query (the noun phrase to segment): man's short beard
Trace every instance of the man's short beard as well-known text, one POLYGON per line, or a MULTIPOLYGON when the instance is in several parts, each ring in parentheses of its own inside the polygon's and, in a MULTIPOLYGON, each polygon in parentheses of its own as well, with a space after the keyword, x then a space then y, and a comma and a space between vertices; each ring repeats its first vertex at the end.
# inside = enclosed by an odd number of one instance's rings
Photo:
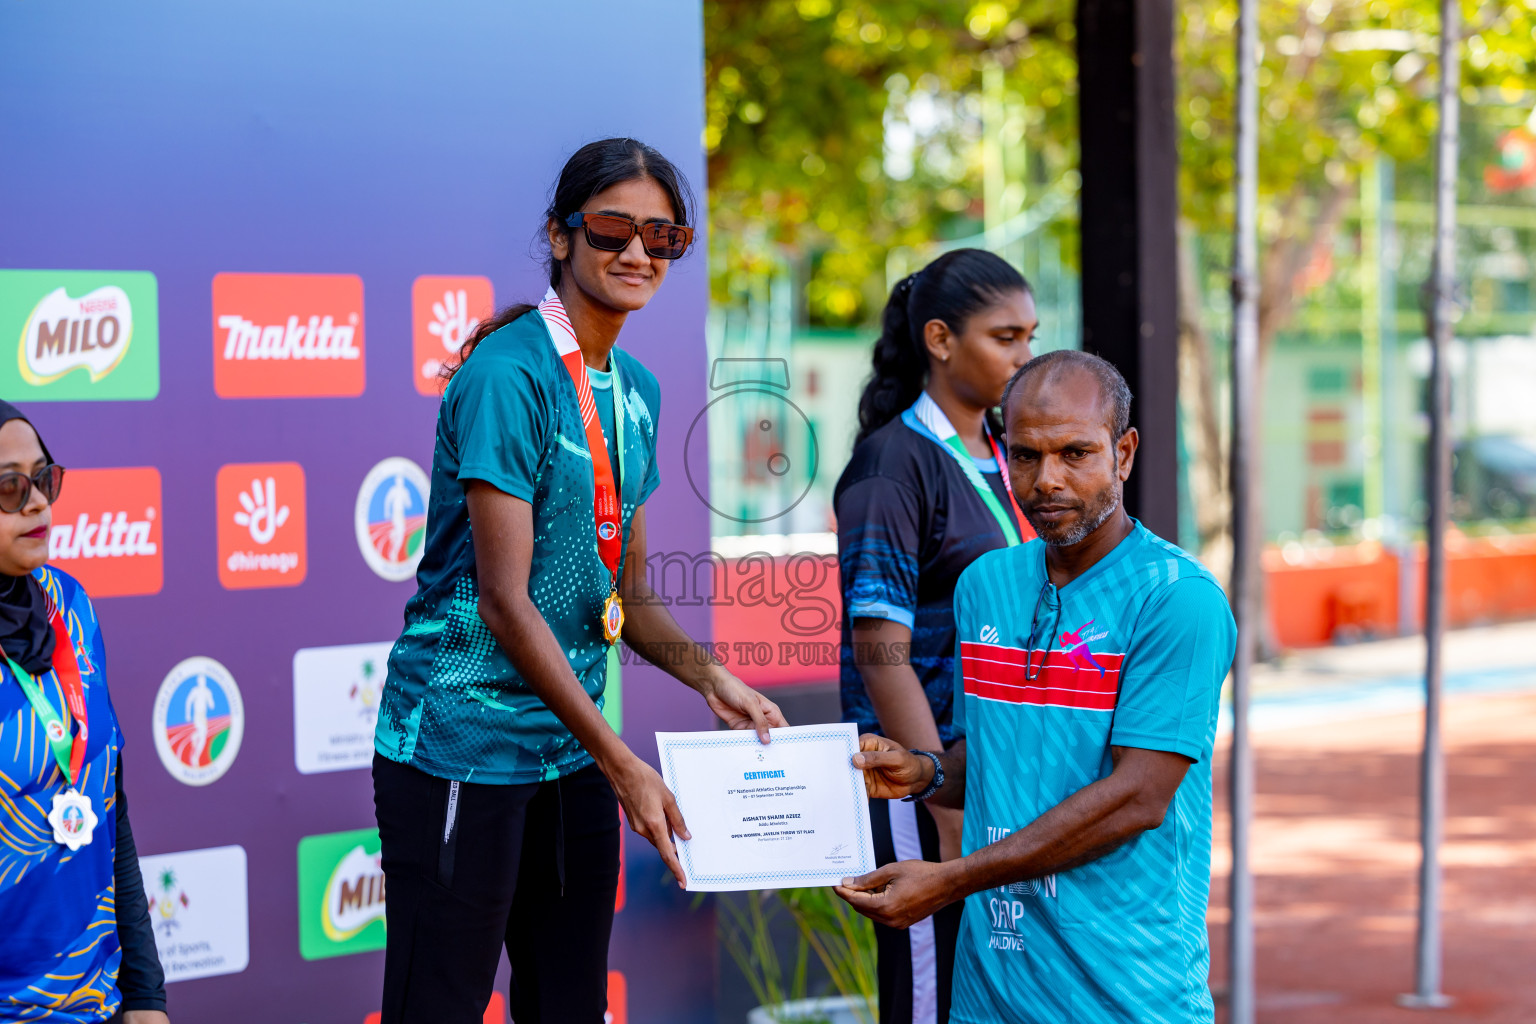
POLYGON ((1122 499, 1122 487, 1118 481, 1097 496, 1093 505, 1085 505, 1082 516, 1076 525, 1067 528, 1058 536, 1051 536, 1047 530, 1042 530, 1038 524, 1031 522, 1037 533, 1048 545, 1063 547, 1072 546, 1082 542, 1108 520, 1119 507, 1122 499))

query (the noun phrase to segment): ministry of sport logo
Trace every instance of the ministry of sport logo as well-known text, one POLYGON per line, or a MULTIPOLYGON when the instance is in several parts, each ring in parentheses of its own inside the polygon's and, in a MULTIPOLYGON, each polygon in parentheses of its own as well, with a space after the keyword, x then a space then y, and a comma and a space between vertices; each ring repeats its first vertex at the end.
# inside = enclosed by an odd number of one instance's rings
POLYGON ((168 982, 235 973, 245 970, 249 961, 247 858, 243 847, 231 846, 140 856, 139 861, 159 958, 168 982))
POLYGON ((431 396, 440 395, 442 384, 440 375, 445 364, 455 363, 462 345, 481 320, 494 312, 493 286, 487 278, 478 276, 451 277, 445 276, 422 276, 415 279, 412 291, 414 367, 414 384, 419 393, 431 396))
POLYGON ((158 691, 153 710, 152 728, 156 749, 166 770, 181 783, 196 786, 210 785, 225 774, 237 756, 243 736, 244 714, 242 698, 232 676, 222 664, 208 657, 191 657, 177 664, 164 679, 158 691))
POLYGON ((374 730, 393 642, 383 642, 299 649, 293 659, 294 748, 296 768, 304 774, 366 768, 372 763, 374 730))
POLYGON ((367 475, 358 493, 355 508, 355 531, 360 550, 369 567, 382 578, 396 582, 412 579, 420 560, 424 543, 430 481, 425 472, 412 460, 392 456, 375 465, 367 475))
POLYGON ((146 885, 152 925, 153 930, 165 938, 170 938, 185 923, 177 917, 191 905, 191 900, 180 884, 175 868, 168 864, 158 872, 153 885, 146 885))
POLYGON ((154 275, 144 272, 49 271, 0 270, 0 337, 18 338, 15 361, 0 358, 0 394, 17 400, 44 401, 151 399, 158 393, 158 330, 157 287, 154 275))
POLYGON ((260 464, 232 464, 221 467, 216 480, 217 495, 219 575, 222 585, 229 589, 296 586, 304 581, 307 571, 305 480, 303 469, 298 463, 268 463, 260 464))

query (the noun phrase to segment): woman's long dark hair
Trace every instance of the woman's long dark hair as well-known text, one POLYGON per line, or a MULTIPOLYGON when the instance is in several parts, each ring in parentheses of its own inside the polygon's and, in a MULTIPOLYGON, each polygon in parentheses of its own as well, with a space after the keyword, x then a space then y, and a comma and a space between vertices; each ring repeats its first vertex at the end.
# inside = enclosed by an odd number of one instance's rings
POLYGON ((873 349, 873 371, 859 402, 859 431, 855 444, 899 415, 919 398, 928 378, 929 362, 923 327, 931 320, 942 320, 954 334, 962 333, 969 318, 1012 292, 1031 290, 1026 280, 1012 265, 993 253, 978 249, 960 249, 944 254, 919 271, 897 282, 883 313, 881 334, 873 349))
MULTIPOLYGON (((655 181, 668 195, 676 223, 688 226, 694 201, 688 182, 672 163, 658 151, 636 140, 628 138, 609 138, 584 145, 570 157, 560 173, 538 233, 540 244, 547 245, 547 223, 552 219, 563 225, 569 215, 579 210, 594 195, 623 182, 646 178, 655 181)), ((457 363, 445 364, 441 374, 445 381, 467 360, 481 340, 537 307, 530 303, 516 303, 503 308, 493 316, 481 321, 460 348, 457 363)), ((561 264, 548 254, 545 259, 550 286, 558 289, 561 279, 561 264)))

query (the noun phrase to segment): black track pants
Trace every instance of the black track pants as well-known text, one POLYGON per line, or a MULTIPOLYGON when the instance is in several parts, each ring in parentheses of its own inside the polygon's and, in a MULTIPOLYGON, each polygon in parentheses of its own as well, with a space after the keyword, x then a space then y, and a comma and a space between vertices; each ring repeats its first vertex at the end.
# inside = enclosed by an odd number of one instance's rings
POLYGON ((557 781, 519 785, 453 783, 376 755, 372 772, 386 886, 387 937, 381 1024, 479 1024, 492 993, 501 949, 504 945, 513 971, 508 1004, 516 1024, 602 1024, 606 1007, 607 954, 619 871, 620 823, 616 796, 603 774, 593 765, 557 781))

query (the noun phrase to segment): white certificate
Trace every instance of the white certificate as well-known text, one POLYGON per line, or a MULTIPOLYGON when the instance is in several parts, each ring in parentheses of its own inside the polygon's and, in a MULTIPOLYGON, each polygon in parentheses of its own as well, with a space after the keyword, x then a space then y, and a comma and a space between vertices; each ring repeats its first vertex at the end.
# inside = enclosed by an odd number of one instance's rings
POLYGON ((767 746, 751 730, 656 734, 664 780, 674 794, 692 838, 677 844, 690 891, 728 891, 833 885, 875 869, 869 811, 861 772, 852 766, 851 757, 858 749, 857 729, 850 723, 773 729, 767 746))

